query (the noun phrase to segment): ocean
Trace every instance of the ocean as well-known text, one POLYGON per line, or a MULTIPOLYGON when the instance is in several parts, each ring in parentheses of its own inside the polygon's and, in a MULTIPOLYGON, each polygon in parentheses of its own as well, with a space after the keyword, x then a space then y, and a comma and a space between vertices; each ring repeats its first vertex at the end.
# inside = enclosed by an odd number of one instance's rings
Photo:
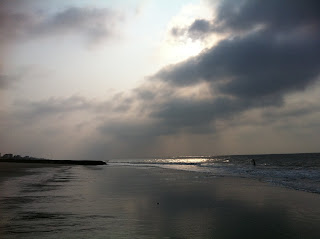
POLYGON ((226 176, 237 177, 251 178, 270 183, 274 185, 286 187, 298 190, 316 193, 320 193, 320 153, 303 153, 299 154, 285 154, 251 155, 237 155, 215 156, 186 156, 166 158, 142 159, 125 159, 111 160, 110 163, 113 164, 130 165, 148 167, 152 166, 182 170, 201 172, 220 177, 226 176), (255 167, 252 163, 253 159, 255 162, 255 167))
MULTIPOLYGON (((320 231, 320 154, 284 154, 282 155, 263 155, 190 157, 110 160, 106 166, 59 166, 53 165, 27 166, 20 175, 3 177, 0 181, 0 239, 22 238, 26 239, 51 238, 318 238, 320 231), (256 167, 251 164, 252 158, 256 163, 256 167)), ((14 172, 17 164, 10 164, 4 169, 4 163, 0 163, 0 172, 14 172)))

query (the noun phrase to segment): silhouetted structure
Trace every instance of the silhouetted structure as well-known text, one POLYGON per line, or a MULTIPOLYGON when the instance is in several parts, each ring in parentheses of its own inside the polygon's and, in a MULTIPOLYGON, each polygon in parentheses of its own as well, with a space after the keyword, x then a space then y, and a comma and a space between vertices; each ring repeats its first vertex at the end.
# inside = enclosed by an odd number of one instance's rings
POLYGON ((40 158, 36 158, 28 156, 22 157, 19 155, 18 155, 13 156, 13 154, 4 154, 2 158, 0 153, 0 162, 22 163, 30 163, 49 164, 60 164, 79 165, 106 165, 106 162, 102 161, 92 160, 55 160, 40 158))
POLYGON ((13 158, 13 154, 4 154, 2 158, 6 159, 10 159, 13 158))
POLYGON ((0 161, 1 162, 23 163, 32 163, 51 164, 61 164, 80 165, 106 165, 106 162, 102 161, 98 161, 82 160, 58 160, 40 159, 36 159, 32 158, 28 159, 22 159, 6 158, 2 158, 0 161))

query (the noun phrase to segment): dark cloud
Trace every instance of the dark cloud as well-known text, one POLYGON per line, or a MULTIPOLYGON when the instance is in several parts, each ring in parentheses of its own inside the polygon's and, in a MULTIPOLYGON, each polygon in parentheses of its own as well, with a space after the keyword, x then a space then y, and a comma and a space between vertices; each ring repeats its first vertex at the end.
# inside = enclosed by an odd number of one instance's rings
POLYGON ((313 0, 299 1, 301 0, 284 0, 280 1, 276 0, 265 1, 259 0, 242 0, 238 1, 232 0, 226 0, 221 2, 217 10, 217 16, 214 23, 216 29, 222 30, 226 29, 237 30, 250 30, 256 26, 261 25, 267 28, 275 30, 286 31, 292 28, 309 25, 319 25, 320 19, 318 12, 320 5, 319 1, 313 0))
POLYGON ((153 143, 157 136, 162 135, 160 134, 165 134, 164 130, 158 122, 143 118, 136 118, 130 117, 126 118, 122 118, 113 120, 108 120, 98 126, 97 130, 103 135, 106 136, 111 137, 115 144, 123 144, 126 149, 129 150, 134 151, 135 149, 144 147, 153 143))
POLYGON ((12 40, 19 40, 38 37, 63 36, 67 34, 83 35, 89 42, 95 42, 113 36, 116 31, 116 27, 121 21, 122 17, 116 12, 106 8, 73 7, 67 8, 59 12, 53 14, 49 14, 42 11, 30 12, 32 11, 15 11, 13 7, 0 10, 0 38, 1 42, 9 42, 12 40))
POLYGON ((199 20, 195 20, 189 28, 189 31, 192 32, 194 31, 205 32, 209 31, 210 27, 210 22, 206 20, 202 19, 197 19, 199 20))
POLYGON ((222 96, 211 100, 200 100, 176 98, 170 98, 165 102, 154 107, 150 115, 150 117, 158 120, 162 130, 157 136, 169 134, 172 135, 183 132, 187 132, 193 134, 206 134, 215 133, 216 131, 215 123, 219 120, 233 120, 234 117, 241 117, 241 114, 246 111, 251 109, 264 107, 279 106, 283 103, 283 99, 276 97, 272 99, 251 100, 227 97, 222 96))
POLYGON ((215 18, 211 20, 197 19, 188 27, 180 28, 178 25, 171 30, 173 36, 181 36, 186 34, 193 39, 203 38, 209 34, 214 33, 228 32, 233 34, 242 33, 248 31, 253 31, 261 29, 267 29, 274 34, 283 34, 284 32, 287 34, 293 31, 299 30, 316 31, 320 23, 320 18, 318 12, 320 5, 319 1, 313 0, 302 1, 298 0, 284 0, 280 1, 276 0, 265 1, 255 0, 225 0, 220 2, 216 10, 215 18))
POLYGON ((302 89, 316 79, 319 73, 320 59, 318 50, 320 46, 320 38, 308 39, 304 41, 296 41, 293 39, 288 39, 281 42, 274 38, 273 35, 255 33, 242 38, 221 41, 218 45, 197 56, 179 64, 166 67, 153 76, 153 77, 170 83, 175 86, 195 85, 202 81, 206 81, 212 83, 219 83, 216 89, 221 93, 244 98, 258 98, 266 96, 272 96, 295 90, 302 89))
POLYGON ((207 20, 203 19, 197 19, 188 27, 182 27, 176 26, 178 27, 173 27, 170 32, 173 37, 181 37, 181 36, 185 37, 186 35, 192 39, 194 40, 203 38, 213 31, 213 27, 211 22, 207 20))
MULTIPOLYGON (((319 73, 320 59, 319 55, 320 37, 320 16, 317 12, 319 1, 234 1, 228 0, 222 2, 218 10, 217 16, 213 24, 233 30, 242 30, 253 29, 256 25, 263 24, 264 28, 244 35, 223 40, 216 46, 191 59, 176 65, 169 66, 157 73, 154 77, 178 86, 197 84, 201 81, 216 82, 220 83, 217 88, 220 93, 246 98, 282 94, 289 91, 302 89, 313 81, 319 73)), ((189 27, 189 31, 212 31, 207 20, 198 19, 189 27)))
MULTIPOLYGON (((194 127, 208 125, 216 120, 237 115, 250 109, 273 106, 281 106, 284 102, 284 96, 289 93, 303 90, 317 80, 320 73, 320 16, 317 12, 319 5, 318 1, 227 1, 221 2, 218 8, 216 18, 211 21, 201 19, 195 20, 187 30, 187 34, 193 38, 200 38, 209 33, 220 31, 229 31, 231 35, 213 47, 204 51, 197 56, 190 58, 183 62, 165 67, 149 79, 154 82, 159 81, 167 83, 173 89, 196 86, 202 82, 208 83, 214 96, 211 100, 203 101, 180 99, 172 97, 166 102, 155 108, 151 115, 174 127, 194 127), (259 24, 262 28, 256 28, 259 24)), ((176 28, 174 32, 177 37, 185 33, 180 28, 176 28)))
POLYGON ((212 25, 211 27, 211 22, 207 20, 203 19, 197 19, 192 23, 188 29, 188 35, 193 39, 197 39, 207 35, 207 33, 211 31, 212 25))
POLYGON ((176 99, 174 98, 160 105, 159 105, 151 115, 155 118, 162 120, 164 125, 171 128, 171 131, 175 132, 180 130, 182 128, 188 128, 194 131, 203 127, 205 127, 208 133, 208 124, 212 121, 213 117, 220 117, 225 116, 229 113, 227 109, 233 105, 232 100, 225 98, 219 98, 212 102, 208 101, 198 101, 186 99, 176 99))

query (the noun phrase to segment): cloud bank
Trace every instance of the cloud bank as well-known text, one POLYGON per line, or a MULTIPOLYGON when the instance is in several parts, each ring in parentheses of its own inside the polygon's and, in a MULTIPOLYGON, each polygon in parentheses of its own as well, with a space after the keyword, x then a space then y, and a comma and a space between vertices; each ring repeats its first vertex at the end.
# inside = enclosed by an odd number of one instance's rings
MULTIPOLYGON (((230 114, 237 114, 242 111, 257 107, 274 106, 279 106, 283 104, 283 98, 286 94, 302 90, 317 80, 319 76, 320 59, 319 55, 320 39, 320 16, 315 12, 319 4, 317 1, 265 1, 222 1, 217 10, 216 17, 210 21, 199 19, 195 20, 186 31, 194 39, 196 35, 211 34, 218 34, 224 31, 229 31, 229 36, 210 49, 206 49, 198 55, 178 64, 168 66, 151 76, 149 80, 166 82, 170 87, 177 89, 182 87, 195 86, 203 82, 208 83, 214 97, 206 102, 192 102, 176 100, 174 99, 166 104, 163 109, 152 114, 169 121, 176 116, 176 120, 182 126, 187 115, 197 115, 202 119, 208 122, 230 114)), ((195 121, 195 126, 203 121, 195 121)))

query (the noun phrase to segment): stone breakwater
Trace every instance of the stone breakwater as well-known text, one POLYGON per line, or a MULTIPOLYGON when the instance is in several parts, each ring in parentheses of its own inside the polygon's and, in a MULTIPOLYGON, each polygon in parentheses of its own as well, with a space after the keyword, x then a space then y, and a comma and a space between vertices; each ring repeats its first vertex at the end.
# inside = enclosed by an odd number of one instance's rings
POLYGON ((0 164, 1 162, 20 163, 30 163, 49 164, 58 164, 77 165, 106 165, 106 162, 102 161, 92 160, 60 160, 42 159, 34 159, 36 158, 30 159, 6 159, 2 158, 1 160, 0 158, 0 164))

